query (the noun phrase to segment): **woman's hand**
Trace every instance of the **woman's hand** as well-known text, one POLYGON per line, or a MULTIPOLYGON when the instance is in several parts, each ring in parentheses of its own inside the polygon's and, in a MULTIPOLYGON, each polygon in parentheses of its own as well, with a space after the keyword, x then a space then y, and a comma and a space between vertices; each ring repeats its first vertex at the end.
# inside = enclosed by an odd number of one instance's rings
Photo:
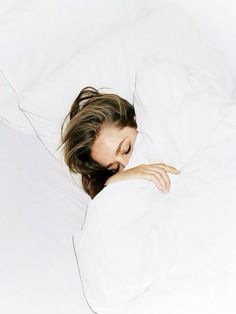
POLYGON ((167 173, 171 173, 176 175, 180 174, 180 171, 175 168, 162 163, 158 163, 160 164, 143 164, 127 170, 121 171, 112 176, 107 180, 106 185, 107 185, 112 182, 115 182, 123 180, 132 179, 143 179, 151 181, 155 184, 157 188, 164 192, 169 192, 171 182, 167 173))

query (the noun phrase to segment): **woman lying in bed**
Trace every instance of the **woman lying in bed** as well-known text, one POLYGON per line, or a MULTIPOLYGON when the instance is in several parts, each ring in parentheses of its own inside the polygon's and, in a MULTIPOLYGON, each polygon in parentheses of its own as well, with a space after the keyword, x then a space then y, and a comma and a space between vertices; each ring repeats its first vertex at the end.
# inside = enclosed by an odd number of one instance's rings
POLYGON ((134 108, 128 101, 114 94, 104 94, 91 87, 85 87, 80 93, 72 105, 70 111, 66 117, 62 126, 62 143, 64 151, 64 159, 71 172, 82 174, 82 184, 84 189, 92 198, 108 184, 112 182, 129 179, 143 179, 152 181, 158 188, 164 192, 168 192, 170 187, 170 180, 167 173, 178 174, 180 173, 177 169, 162 163, 140 165, 126 170, 124 170, 131 156, 137 135, 137 127, 134 108), (67 120, 67 126, 64 125, 67 120))

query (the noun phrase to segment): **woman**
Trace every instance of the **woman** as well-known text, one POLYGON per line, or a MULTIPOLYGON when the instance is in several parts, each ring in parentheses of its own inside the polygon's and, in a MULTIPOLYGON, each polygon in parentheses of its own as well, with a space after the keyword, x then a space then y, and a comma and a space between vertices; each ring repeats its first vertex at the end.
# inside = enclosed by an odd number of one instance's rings
POLYGON ((71 107, 70 111, 64 121, 61 129, 63 150, 64 150, 64 159, 71 172, 82 174, 82 184, 84 189, 92 198, 108 184, 116 181, 139 178, 153 181, 156 186, 164 192, 168 192, 170 187, 170 180, 167 173, 177 174, 181 173, 176 168, 160 163, 139 166, 125 170, 125 168, 131 156, 137 135, 137 127, 134 108, 128 101, 115 94, 104 94, 91 87, 85 87, 81 91, 71 107))

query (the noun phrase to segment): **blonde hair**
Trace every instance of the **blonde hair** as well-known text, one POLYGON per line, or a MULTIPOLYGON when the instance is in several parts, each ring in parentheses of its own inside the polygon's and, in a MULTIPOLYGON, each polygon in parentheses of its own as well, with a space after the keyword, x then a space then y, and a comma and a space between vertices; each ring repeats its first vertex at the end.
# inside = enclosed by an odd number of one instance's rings
POLYGON ((64 159, 71 172, 76 173, 80 173, 82 176, 82 184, 85 191, 93 198, 103 187, 108 178, 114 174, 114 171, 105 168, 93 160, 91 156, 91 148, 101 129, 102 125, 109 124, 122 128, 127 126, 136 128, 135 113, 133 106, 126 100, 115 94, 109 94, 101 93, 96 89, 92 87, 84 87, 81 91, 73 103, 68 114, 67 115, 64 120, 61 129, 61 145, 63 148, 64 159))

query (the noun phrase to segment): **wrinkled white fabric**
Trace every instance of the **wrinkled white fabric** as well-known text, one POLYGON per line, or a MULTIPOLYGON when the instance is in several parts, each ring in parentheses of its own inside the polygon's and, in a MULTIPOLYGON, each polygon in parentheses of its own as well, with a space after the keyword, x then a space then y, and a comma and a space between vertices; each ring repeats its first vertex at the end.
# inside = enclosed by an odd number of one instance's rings
POLYGON ((136 72, 145 59, 153 55, 165 58, 171 58, 211 73, 229 92, 233 92, 234 82, 226 60, 217 49, 194 24, 191 18, 187 16, 179 6, 165 0, 155 0, 155 11, 148 11, 150 1, 126 0, 119 1, 103 0, 97 8, 93 10, 96 5, 96 0, 83 1, 69 0, 63 10, 60 1, 54 0, 49 1, 45 0, 39 2, 35 1, 23 1, 20 6, 13 10, 9 10, 0 28, 0 70, 4 73, 6 80, 5 84, 11 85, 9 91, 13 94, 11 98, 18 97, 13 101, 9 102, 0 94, 1 109, 0 118, 6 123, 28 133, 36 133, 46 147, 55 157, 59 157, 57 149, 60 138, 60 130, 62 123, 79 91, 86 86, 92 86, 105 92, 115 93, 132 102, 136 72))
POLYGON ((76 238, 76 250, 81 278, 86 297, 92 309, 99 314, 125 313, 130 314, 179 313, 235 313, 236 307, 236 199, 235 195, 236 177, 236 104, 229 99, 220 86, 206 73, 200 73, 172 62, 151 60, 145 66, 138 77, 135 94, 137 119, 139 131, 134 150, 128 167, 147 162, 165 162, 175 166, 181 170, 180 176, 170 175, 171 189, 169 193, 165 194, 157 189, 152 182, 144 180, 129 180, 110 184, 91 201, 81 233, 76 238), (149 83, 145 85, 145 75, 149 75, 149 83))

